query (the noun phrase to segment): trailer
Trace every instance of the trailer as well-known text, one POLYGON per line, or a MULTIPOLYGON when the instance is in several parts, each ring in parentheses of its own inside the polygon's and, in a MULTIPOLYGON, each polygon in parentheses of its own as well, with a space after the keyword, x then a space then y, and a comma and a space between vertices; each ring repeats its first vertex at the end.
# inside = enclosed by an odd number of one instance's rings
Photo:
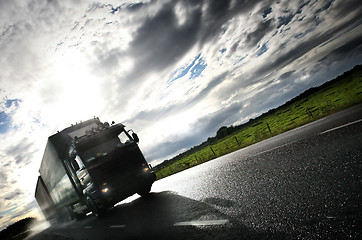
POLYGON ((42 211, 45 218, 48 222, 53 222, 56 215, 56 207, 41 177, 42 176, 38 176, 37 184, 36 186, 35 197, 37 202, 39 206, 42 211))
POLYGON ((97 117, 89 120, 73 125, 49 137, 46 146, 39 171, 40 174, 36 188, 36 199, 46 218, 61 221, 68 218, 77 219, 84 217, 90 211, 98 217, 102 217, 116 203, 136 193, 144 197, 148 195, 156 178, 155 174, 149 166, 138 146, 139 138, 132 130, 126 130, 124 124, 102 123, 97 117), (50 208, 44 207, 49 204, 50 208))

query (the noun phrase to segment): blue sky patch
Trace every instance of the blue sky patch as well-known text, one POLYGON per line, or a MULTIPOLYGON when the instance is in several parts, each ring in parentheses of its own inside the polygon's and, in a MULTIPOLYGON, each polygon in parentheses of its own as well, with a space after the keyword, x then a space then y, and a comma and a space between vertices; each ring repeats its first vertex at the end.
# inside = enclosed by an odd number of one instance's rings
POLYGON ((22 101, 19 99, 8 99, 7 101, 6 99, 5 106, 6 108, 10 108, 14 103, 15 107, 18 107, 20 102, 22 101))
POLYGON ((176 70, 172 75, 172 79, 168 81, 169 84, 182 77, 184 77, 189 71, 191 74, 190 79, 194 79, 201 75, 202 71, 203 72, 207 65, 205 62, 204 58, 201 57, 201 53, 199 54, 198 54, 190 65, 186 66, 176 70), (175 75, 178 73, 178 74, 176 77, 175 75), (181 72, 179 71, 182 70, 181 72))
MULTIPOLYGON (((0 134, 2 134, 8 131, 8 130, 11 126, 11 116, 4 111, 1 111, 0 114, 0 134)), ((16 108, 20 105, 18 104, 22 101, 19 99, 7 99, 4 104, 6 108, 14 107, 16 108)))
POLYGON ((295 15, 291 14, 287 16, 278 17, 279 23, 277 27, 278 28, 279 28, 284 25, 286 26, 290 23, 294 16, 295 15))
POLYGON ((0 112, 0 134, 7 132, 8 128, 9 130, 11 119, 9 115, 8 115, 4 112, 0 112))
POLYGON ((266 45, 266 43, 264 43, 257 54, 258 57, 264 54, 268 49, 266 45))
POLYGON ((248 57, 248 54, 245 55, 245 56, 238 59, 234 64, 235 65, 242 61, 247 57, 248 57))
POLYGON ((202 57, 201 60, 200 58, 198 62, 191 70, 191 75, 190 79, 194 79, 200 76, 202 72, 203 72, 207 65, 205 62, 205 61, 202 57))
POLYGON ((15 211, 18 207, 18 205, 14 203, 15 204, 11 204, 5 211, 1 211, 0 214, 0 216, 2 216, 6 214, 14 212, 14 209, 15 211))
POLYGON ((262 18, 266 18, 272 11, 272 8, 267 8, 269 9, 265 9, 262 16, 264 17, 262 18))

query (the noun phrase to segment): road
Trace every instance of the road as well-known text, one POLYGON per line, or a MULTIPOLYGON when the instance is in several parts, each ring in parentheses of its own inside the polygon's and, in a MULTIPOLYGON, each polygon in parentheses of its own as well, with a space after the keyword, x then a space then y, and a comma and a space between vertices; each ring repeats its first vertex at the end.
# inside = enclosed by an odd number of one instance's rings
POLYGON ((99 220, 91 215, 84 220, 51 227, 31 239, 362 239, 362 104, 251 146, 155 182, 149 197, 145 199, 134 196, 115 206, 107 217, 99 220))

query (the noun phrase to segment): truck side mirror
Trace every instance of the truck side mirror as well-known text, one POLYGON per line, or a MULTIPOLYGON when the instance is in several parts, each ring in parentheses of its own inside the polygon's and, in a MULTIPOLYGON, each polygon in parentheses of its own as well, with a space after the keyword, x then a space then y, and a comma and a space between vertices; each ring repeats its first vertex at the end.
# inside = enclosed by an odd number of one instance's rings
POLYGON ((137 144, 139 142, 139 138, 137 134, 133 132, 132 135, 132 137, 137 144))
POLYGON ((71 164, 74 170, 77 171, 80 169, 80 168, 76 160, 74 158, 71 162, 71 164))

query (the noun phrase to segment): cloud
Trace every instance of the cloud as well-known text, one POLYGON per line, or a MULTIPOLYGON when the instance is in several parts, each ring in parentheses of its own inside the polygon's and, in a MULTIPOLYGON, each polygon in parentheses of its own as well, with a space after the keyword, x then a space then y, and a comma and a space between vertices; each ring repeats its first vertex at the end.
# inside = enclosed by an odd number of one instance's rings
POLYGON ((215 136, 216 131, 223 125, 228 123, 231 121, 233 122, 237 120, 241 111, 242 107, 239 103, 234 103, 216 112, 211 113, 208 115, 197 118, 192 118, 193 126, 192 131, 180 135, 175 138, 171 137, 163 140, 161 144, 154 146, 146 150, 149 152, 148 157, 151 159, 162 159, 166 156, 170 157, 171 153, 173 155, 177 154, 181 151, 199 144, 206 140, 205 137, 215 136))
POLYGON ((4 197, 5 200, 12 200, 24 194, 23 193, 21 190, 17 189, 15 191, 11 193, 4 197))
POLYGON ((282 79, 286 79, 290 77, 295 71, 294 69, 293 71, 289 71, 282 74, 279 78, 282 79))
POLYGON ((265 35, 273 30, 275 31, 274 27, 272 25, 272 19, 270 19, 266 21, 261 21, 257 27, 253 32, 249 33, 246 39, 247 44, 254 46, 258 45, 259 42, 265 35))
POLYGON ((1 172, 0 173, 0 189, 1 189, 5 188, 7 184, 6 184, 7 182, 7 177, 8 179, 7 174, 7 173, 3 171, 1 172))
POLYGON ((325 62, 325 64, 329 64, 332 63, 338 59, 352 55, 358 55, 357 53, 361 51, 362 45, 362 38, 360 35, 358 38, 352 39, 344 45, 339 47, 332 51, 326 56, 318 61, 323 62, 325 62))

